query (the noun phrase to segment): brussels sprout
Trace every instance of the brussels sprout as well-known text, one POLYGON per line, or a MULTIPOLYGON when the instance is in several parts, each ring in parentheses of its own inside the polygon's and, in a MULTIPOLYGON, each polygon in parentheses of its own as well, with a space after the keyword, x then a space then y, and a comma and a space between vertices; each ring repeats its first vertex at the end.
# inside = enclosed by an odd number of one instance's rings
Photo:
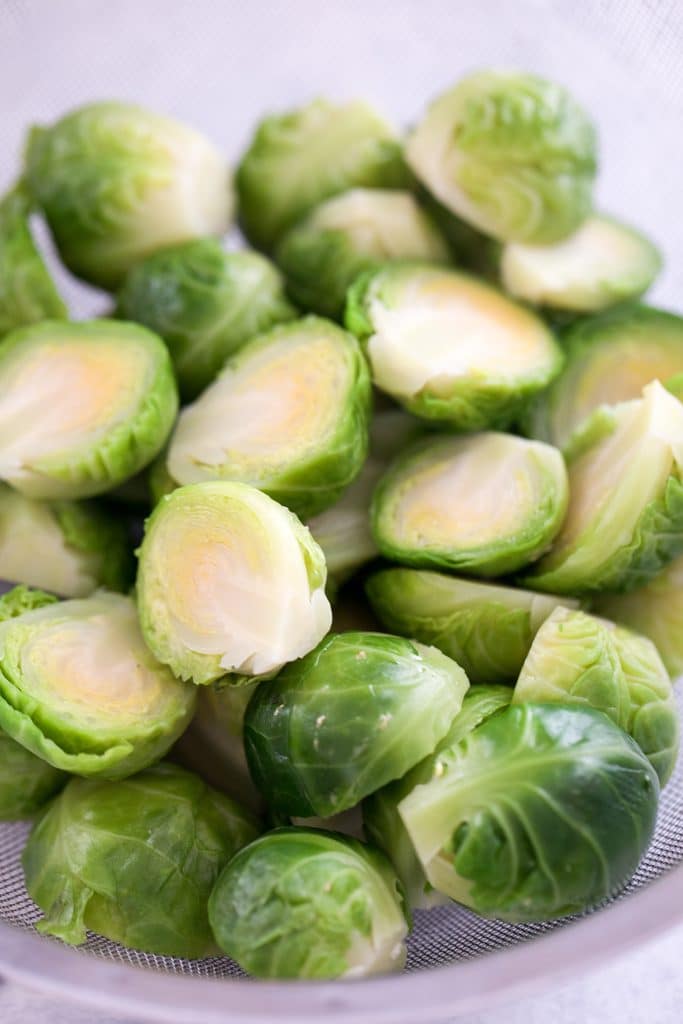
POLYGON ((195 397, 213 381, 227 359, 252 337, 279 323, 293 319, 298 314, 285 297, 281 275, 265 257, 253 252, 229 252, 215 239, 205 238, 187 242, 155 253, 134 266, 128 273, 118 297, 118 311, 122 317, 144 324, 163 337, 170 351, 183 397, 187 400, 195 397))
POLYGON ((271 249, 282 235, 320 202, 354 187, 404 188, 410 184, 410 177, 403 161, 401 145, 392 129, 371 107, 361 102, 352 102, 342 106, 335 106, 324 100, 317 100, 300 109, 267 117, 258 126, 237 170, 236 179, 241 227, 249 240, 256 248, 271 249))
POLYGON ((370 387, 366 364, 354 338, 332 323, 312 316, 274 329, 245 345, 226 365, 218 379, 193 404, 182 411, 170 441, 165 463, 169 478, 182 485, 217 479, 236 480, 258 487, 302 517, 316 514, 333 503, 361 469, 367 450, 367 423, 370 412, 370 387))
POLYGON ((644 387, 642 397, 616 406, 598 408, 575 435, 567 451, 570 498, 566 519, 552 549, 526 576, 528 584, 542 591, 580 594, 603 590, 624 591, 643 584, 683 550, 683 481, 680 476, 683 459, 683 405, 656 381, 644 387))
POLYGON ((416 786, 428 781, 432 776, 435 764, 441 751, 447 750, 490 716, 510 703, 511 691, 507 686, 495 686, 479 685, 469 690, 465 695, 461 709, 454 719, 451 727, 434 752, 402 778, 389 784, 363 801, 363 824, 368 838, 386 852, 393 864, 404 888, 409 906, 414 909, 427 909, 446 901, 444 896, 434 890, 428 882, 399 812, 399 804, 416 786))
POLYGON ((213 884, 229 858, 258 835, 257 821, 237 804, 205 785, 198 777, 170 764, 161 764, 123 782, 73 779, 34 827, 23 855, 27 890, 46 916, 36 924, 39 931, 76 946, 85 942, 87 929, 131 948, 164 955, 197 958, 217 952, 208 920, 207 903, 213 884))
POLYGON ((325 594, 326 570, 322 552, 307 530, 292 513, 255 488, 236 482, 212 482, 181 487, 162 500, 146 523, 145 536, 140 549, 137 590, 141 626, 149 647, 176 675, 199 684, 209 683, 229 673, 256 676, 276 672, 286 662, 303 656, 323 638, 331 623, 331 610, 325 594))
POLYGON ((542 306, 578 312, 596 312, 641 295, 648 289, 661 269, 662 261, 658 249, 639 232, 605 215, 593 214, 586 219, 572 235, 553 245, 531 245, 513 242, 503 246, 500 263, 501 280, 506 291, 518 298, 542 306))
POLYGON ((543 244, 559 241, 577 228, 590 211, 592 183, 596 172, 596 133, 585 112, 562 87, 532 75, 513 71, 479 71, 460 81, 456 86, 435 99, 405 145, 407 162, 424 185, 446 206, 479 230, 500 239, 543 244))
POLYGON ((360 277, 349 290, 345 319, 347 327, 365 344, 374 383, 419 417, 444 422, 463 431, 506 425, 523 409, 528 399, 551 382, 562 366, 563 354, 546 325, 537 316, 482 282, 454 271, 425 264, 390 264, 379 270, 360 277))
POLYGON ((321 204, 301 223, 286 234, 276 250, 276 260, 286 275, 289 293, 304 308, 339 320, 343 313, 347 289, 358 275, 391 260, 419 259, 449 262, 449 248, 434 223, 409 192, 374 189, 353 189, 321 204))
POLYGON ((101 585, 116 590, 125 590, 132 577, 132 558, 125 526, 94 502, 41 502, 27 498, 5 485, 0 484, 0 578, 45 588, 65 597, 85 597, 101 585))
POLYGON ((168 352, 159 337, 137 325, 106 320, 75 323, 48 321, 11 331, 0 344, 0 478, 29 497, 43 499, 80 498, 102 493, 132 476, 157 454, 169 433, 177 411, 177 393, 168 352))
POLYGON ((77 774, 119 778, 140 770, 162 757, 188 724, 194 711, 195 689, 179 681, 150 655, 140 634, 134 602, 130 598, 102 591, 88 598, 46 603, 42 594, 27 599, 24 587, 0 601, 0 711, 0 728, 27 749, 54 766, 77 774))
POLYGON ((665 382, 683 371, 683 318, 655 309, 641 306, 633 308, 616 310, 579 321, 565 332, 563 339, 566 356, 565 368, 549 389, 534 400, 524 419, 525 433, 564 448, 577 428, 599 405, 612 405, 640 396, 643 387, 655 379, 665 382))
POLYGON ((450 726, 469 684, 462 668, 435 649, 401 638, 378 633, 348 632, 329 636, 305 658, 286 667, 275 679, 261 684, 250 701, 244 723, 245 748, 252 777, 270 804, 287 814, 302 816, 327 816, 341 812, 395 778, 399 778, 431 752, 450 726))
POLYGON ((555 608, 561 605, 573 607, 578 603, 572 600, 496 584, 481 583, 434 572, 403 568, 387 568, 376 573, 366 581, 366 591, 373 609, 387 629, 437 647, 463 667, 472 683, 514 683, 538 629, 555 608))
POLYGON ((58 293, 32 237, 29 220, 32 205, 24 188, 16 187, 0 201, 0 337, 14 328, 45 319, 59 319, 67 316, 67 310, 58 293))
POLYGON ((74 274, 101 287, 115 288, 132 265, 156 250, 191 238, 223 234, 229 223, 232 205, 229 171, 219 151, 200 134, 185 125, 125 102, 97 102, 72 111, 50 127, 32 129, 27 146, 25 173, 30 192, 43 209, 63 261, 74 274))
POLYGON ((524 703, 501 710, 437 757, 430 781, 417 785, 401 802, 398 810, 430 883, 438 890, 483 915, 510 921, 541 921, 579 912, 615 894, 634 871, 649 842, 655 823, 659 790, 656 773, 635 742, 600 711, 556 704, 524 703))
POLYGON ((420 567, 443 567, 486 577, 512 571, 540 556, 548 548, 561 526, 567 504, 567 477, 561 454, 550 446, 505 434, 490 432, 464 437, 434 436, 419 441, 394 462, 375 490, 372 506, 372 528, 377 545, 384 556, 420 567))
POLYGON ((401 969, 406 959, 405 940, 409 923, 399 884, 383 854, 355 840, 329 832, 300 828, 284 828, 268 833, 239 852, 222 871, 209 899, 209 918, 219 946, 252 975, 268 978, 348 978, 401 969))
POLYGON ((29 818, 42 808, 66 783, 68 776, 28 751, 13 739, 0 731, 0 822, 29 818))

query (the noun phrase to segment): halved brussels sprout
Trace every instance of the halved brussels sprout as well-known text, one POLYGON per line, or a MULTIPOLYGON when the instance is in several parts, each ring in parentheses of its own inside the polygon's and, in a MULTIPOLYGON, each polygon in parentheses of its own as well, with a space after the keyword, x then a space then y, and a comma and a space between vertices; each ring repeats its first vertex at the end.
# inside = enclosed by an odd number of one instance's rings
POLYGON ((557 606, 577 606, 573 600, 497 584, 482 583, 435 572, 403 568, 388 568, 375 573, 366 582, 365 589, 373 609, 387 629, 437 647, 463 667, 472 684, 514 683, 528 653, 534 636, 545 620, 557 606))
POLYGON ((68 776, 33 754, 7 735, 0 731, 0 822, 30 818, 38 811, 66 784, 68 776))
POLYGON ((313 515, 334 503, 360 470, 367 452, 367 424, 370 413, 370 384, 366 365, 355 338, 332 323, 312 316, 274 329, 248 343, 228 361, 218 379, 193 404, 182 411, 170 441, 165 461, 169 477, 179 484, 192 484, 208 480, 236 480, 256 486, 303 517, 313 515))
POLYGON ((132 553, 125 524, 94 502, 40 502, 26 497, 0 483, 0 579, 47 589, 65 597, 81 597, 89 594, 99 586, 125 591, 133 576, 132 553))
POLYGON ((33 239, 29 222, 31 203, 24 187, 15 187, 0 202, 0 337, 14 328, 45 319, 59 319, 67 316, 66 307, 60 297, 33 239))
POLYGON ((510 703, 512 691, 506 686, 477 685, 465 694, 462 706, 445 737, 441 740, 434 752, 402 778, 387 785, 363 801, 363 823, 368 839, 377 844, 390 858, 402 883, 409 906, 413 909, 427 909, 447 901, 445 897, 432 888, 426 877, 399 812, 399 804, 416 786, 429 781, 440 753, 459 741, 490 716, 510 703))
POLYGON ((269 802, 285 814, 329 816, 356 805, 363 798, 403 774, 431 752, 450 727, 469 684, 461 667, 435 649, 401 638, 378 633, 348 632, 329 636, 305 658, 286 667, 276 679, 260 684, 247 709, 244 727, 245 748, 252 777, 269 802))
POLYGON ((209 919, 220 947, 253 976, 268 978, 356 978, 402 968, 406 958, 405 941, 409 922, 399 884, 386 858, 378 851, 348 837, 313 829, 285 828, 268 833, 239 852, 222 871, 209 900, 209 919))
POLYGON ((331 625, 331 609, 325 594, 326 571, 323 553, 308 531, 290 511, 256 489, 237 482, 212 482, 181 487, 162 500, 146 523, 145 536, 140 547, 137 592, 141 627, 150 649, 178 676, 204 685, 229 673, 256 676, 275 672, 287 662, 303 656, 323 638, 331 625))
POLYGON ((237 170, 236 181, 241 227, 249 240, 256 248, 271 249, 286 230, 292 226, 320 202, 354 187, 403 188, 409 184, 409 175, 403 160, 401 145, 392 128, 368 105, 359 101, 337 106, 325 100, 317 100, 297 110, 267 117, 260 122, 237 170))
POLYGON ((500 260, 500 275, 504 289, 515 297, 537 305, 582 313, 596 312, 641 295, 648 289, 661 269, 662 261, 659 251, 644 235, 612 218, 593 213, 568 237, 552 245, 531 245, 512 241, 503 247, 500 260))
POLYGON ((285 235, 276 249, 276 260, 286 275, 288 289, 295 301, 304 308, 337 319, 342 317, 347 289, 360 274, 388 261, 410 259, 449 263, 449 248, 432 220, 409 192, 374 189, 352 189, 317 206, 308 217, 285 235))
POLYGON ((653 834, 660 788, 656 773, 636 743, 601 711, 557 704, 524 703, 501 710, 436 757, 430 781, 418 785, 399 803, 399 812, 428 879, 433 887, 484 916, 511 921, 543 921, 582 911, 615 894, 633 873, 653 834))
POLYGON ((406 143, 406 159, 417 176, 443 204, 480 230, 504 241, 515 240, 543 244, 559 241, 576 229, 590 211, 592 186, 596 171, 596 138, 594 128, 586 113, 561 86, 532 75, 514 71, 491 70, 472 73, 434 101, 406 143))
POLYGON ((50 127, 32 128, 26 151, 26 178, 30 191, 44 211, 64 264, 77 276, 105 288, 115 288, 131 266, 154 251, 188 239, 225 233, 231 216, 232 201, 229 171, 221 154, 207 139, 189 127, 126 102, 98 102, 73 110, 50 127))
MULTIPOLYGON (((0 609, 0 651, 0 727, 24 747, 56 767, 84 776, 97 775, 107 778, 121 778, 145 767, 162 757, 186 727, 193 714, 196 694, 194 688, 180 681, 154 659, 143 642, 133 601, 127 597, 102 591, 88 598, 45 603, 43 594, 29 600, 27 609, 9 619, 0 609)), ((19 588, 20 607, 26 605, 25 588, 19 588)), ((10 594, 0 605, 14 603, 18 597, 10 594)))
POLYGON ((532 701, 588 705, 604 712, 635 739, 654 767, 663 787, 674 768, 678 747, 678 720, 671 682, 654 644, 648 639, 581 611, 557 608, 545 621, 536 635, 520 673, 514 692, 513 703, 532 701))
POLYGON ((612 405, 640 396, 643 386, 656 379, 666 384, 670 378, 683 372, 683 318, 654 308, 640 307, 616 310, 581 320, 569 328, 563 336, 566 359, 565 367, 547 391, 535 398, 523 420, 526 433, 562 448, 567 444, 576 428, 600 405, 612 405))
POLYGON ((227 359, 249 339, 276 324, 293 319, 298 314, 285 296, 282 277, 270 261, 255 252, 227 252, 216 239, 204 238, 162 250, 137 263, 128 273, 118 296, 118 311, 122 317, 144 324, 162 336, 170 351, 183 397, 187 400, 193 398, 213 381, 227 359))
POLYGON ((523 409, 529 398, 548 385, 561 369, 563 354, 547 326, 535 315, 481 281, 458 272, 425 264, 394 264, 360 277, 349 291, 345 319, 346 325, 365 345, 374 383, 419 417, 444 422, 464 431, 506 425, 523 409))
POLYGON ((376 544, 386 557, 419 567, 441 567, 489 577, 512 571, 534 560, 547 550, 561 527, 567 505, 567 475, 560 451, 544 444, 501 433, 487 432, 464 437, 438 435, 418 441, 394 462, 375 490, 372 506, 372 525, 376 544))
POLYGON ((643 388, 642 398, 598 409, 575 434, 567 453, 570 498, 567 514, 552 550, 526 575, 526 581, 536 589, 558 593, 582 594, 602 590, 629 590, 647 581, 676 556, 683 553, 683 405, 656 381, 643 388))
POLYGON ((28 892, 46 916, 37 923, 37 930, 76 946, 85 942, 87 929, 131 948, 164 955, 195 959, 218 952, 208 922, 207 903, 213 884, 229 857, 259 834, 258 822, 237 804, 204 784, 200 778, 172 764, 161 764, 123 782, 73 779, 34 827, 22 857, 28 892))
POLYGON ((169 354, 160 338, 139 325, 106 320, 75 323, 48 321, 11 331, 0 344, 0 478, 29 497, 43 499, 80 498, 99 494, 118 485, 150 462, 163 445, 176 416, 178 400, 169 354))

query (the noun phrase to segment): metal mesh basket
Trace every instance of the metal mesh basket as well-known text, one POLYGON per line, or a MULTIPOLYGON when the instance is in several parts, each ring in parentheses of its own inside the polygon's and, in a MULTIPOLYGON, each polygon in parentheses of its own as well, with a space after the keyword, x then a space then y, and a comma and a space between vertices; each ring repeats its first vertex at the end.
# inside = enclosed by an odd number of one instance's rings
MULTIPOLYGON (((567 83, 594 113, 601 131, 603 166, 599 198, 609 209, 649 231, 663 246, 669 265, 652 298, 675 307, 683 292, 683 217, 678 215, 681 162, 683 11, 674 1, 592 0, 519 0, 514 4, 492 0, 367 0, 330 6, 308 0, 241 4, 216 0, 122 0, 106 7, 75 0, 48 5, 37 0, 6 0, 0 9, 0 38, 4 40, 0 95, 14 98, 0 125, 0 186, 15 177, 23 133, 30 122, 49 118, 87 99, 115 96, 133 99, 192 121, 235 156, 260 113, 322 93, 337 97, 367 96, 403 123, 417 115, 428 97, 472 67, 493 64, 526 67, 567 83)), ((190 962, 131 951, 93 935, 77 952, 33 932, 38 912, 25 892, 19 858, 28 828, 22 824, 0 825, 0 972, 111 1012, 130 1013, 149 1020, 218 1022, 331 1021, 361 1024, 439 1020, 516 994, 617 953, 683 919, 683 769, 680 765, 662 798, 656 836, 635 877, 616 900, 579 921, 519 926, 484 920, 454 905, 418 914, 404 975, 353 983, 267 984, 245 980, 239 968, 225 957, 190 962)), ((57 267, 60 285, 77 316, 104 311, 107 299, 75 283, 57 267)))

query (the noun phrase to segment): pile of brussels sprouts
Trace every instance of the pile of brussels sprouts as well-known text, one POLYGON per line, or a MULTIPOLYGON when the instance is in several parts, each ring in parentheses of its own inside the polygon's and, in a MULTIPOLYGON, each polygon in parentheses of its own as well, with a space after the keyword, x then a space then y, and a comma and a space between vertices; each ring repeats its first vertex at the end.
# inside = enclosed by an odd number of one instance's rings
POLYGON ((42 913, 38 930, 78 945, 89 930, 139 950, 193 959, 224 951, 256 977, 352 978, 402 967, 412 914, 451 899, 483 915, 514 922, 547 920, 582 912, 619 892, 635 870, 653 834, 659 794, 676 764, 679 725, 670 677, 683 662, 683 318, 639 303, 661 266, 658 251, 641 233, 592 207, 597 138, 586 112, 560 87, 528 74, 487 71, 472 74, 434 101, 403 142, 368 105, 319 102, 260 122, 232 180, 219 150, 195 131, 132 105, 112 102, 89 105, 29 134, 21 177, 0 205, 0 577, 17 585, 0 599, 0 818, 34 818, 23 860, 28 891, 42 913), (32 236, 34 216, 44 216, 62 262, 73 274, 111 294, 108 318, 72 322, 32 236), (243 235, 259 252, 223 244, 235 204, 243 235))

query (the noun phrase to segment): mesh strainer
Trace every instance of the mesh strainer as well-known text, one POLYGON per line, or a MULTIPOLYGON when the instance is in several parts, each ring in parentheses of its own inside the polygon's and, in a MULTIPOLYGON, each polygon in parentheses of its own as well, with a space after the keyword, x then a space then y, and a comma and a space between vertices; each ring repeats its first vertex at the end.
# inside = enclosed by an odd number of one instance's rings
MULTIPOLYGON (((683 287, 683 217, 679 216, 683 99, 683 10, 675 0, 572 0, 499 0, 366 0, 326 6, 318 0, 262 1, 248 5, 232 0, 122 0, 107 7, 79 0, 49 4, 35 0, 6 0, 0 7, 0 37, 3 41, 0 96, 11 99, 0 120, 0 187, 12 181, 25 126, 89 99, 117 96, 139 101, 194 123, 235 156, 253 123, 264 110, 299 102, 318 92, 336 97, 367 96, 399 120, 414 118, 428 97, 471 68, 483 65, 522 66, 565 82, 596 116, 602 137, 603 168, 599 197, 611 211, 645 228, 662 244, 669 266, 653 298, 680 310, 683 287)), ((79 952, 37 936, 31 927, 39 914, 24 890, 19 859, 28 828, 21 824, 0 825, 0 973, 87 1002, 105 1012, 129 1013, 148 1020, 214 1022, 332 1021, 338 1024, 410 1023, 448 1018, 560 979, 580 967, 594 966, 683 920, 683 770, 680 766, 663 796, 655 839, 635 878, 617 900, 578 922, 518 926, 482 920, 455 905, 417 914, 405 975, 344 984, 267 984, 248 981, 226 957, 191 962, 132 952, 93 935, 79 952)), ((63 291, 77 316, 104 311, 107 302, 56 271, 63 291)))

